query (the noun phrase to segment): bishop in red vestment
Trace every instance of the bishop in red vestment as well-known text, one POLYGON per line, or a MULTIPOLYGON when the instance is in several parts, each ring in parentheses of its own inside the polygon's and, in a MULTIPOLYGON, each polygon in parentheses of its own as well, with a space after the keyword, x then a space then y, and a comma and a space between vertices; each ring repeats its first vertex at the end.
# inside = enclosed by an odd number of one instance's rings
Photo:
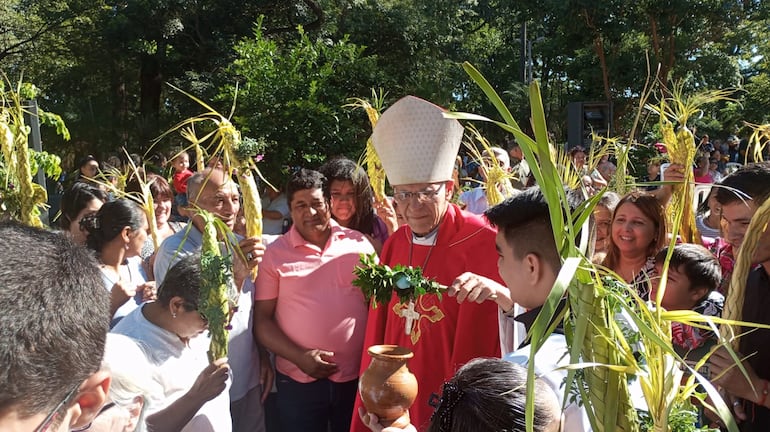
MULTIPOLYGON (((448 286, 464 272, 472 272, 502 283, 498 273, 495 240, 496 231, 480 216, 464 212, 449 202, 453 192, 452 170, 464 129, 457 121, 443 118, 441 108, 415 97, 405 97, 388 109, 379 120, 372 137, 373 142, 394 191, 394 197, 407 224, 394 233, 385 243, 380 259, 382 263, 390 265, 400 264, 421 267, 424 275, 448 286)), ((419 387, 416 400, 410 410, 411 423, 421 430, 427 428, 434 409, 429 403, 432 394, 440 394, 442 384, 451 377, 460 366, 475 357, 500 357, 497 303, 489 301, 479 304, 472 302, 460 303, 445 294, 441 298, 432 294, 422 296, 410 304, 400 304, 395 294, 389 304, 370 311, 368 320, 361 365, 363 373, 371 360, 365 348, 380 344, 394 344, 410 348, 415 354, 407 365, 417 379, 419 387)), ((356 414, 362 400, 358 397, 351 427, 352 432, 369 431, 356 414)))

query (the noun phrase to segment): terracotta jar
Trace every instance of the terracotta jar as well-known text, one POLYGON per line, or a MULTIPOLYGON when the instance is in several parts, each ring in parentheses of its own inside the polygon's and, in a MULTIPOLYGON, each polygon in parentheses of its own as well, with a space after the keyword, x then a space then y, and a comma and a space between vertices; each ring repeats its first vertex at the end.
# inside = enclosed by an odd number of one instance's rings
POLYGON ((368 412, 375 414, 384 427, 393 426, 403 428, 409 424, 408 410, 416 398, 418 387, 416 377, 407 369, 407 360, 413 357, 413 352, 407 348, 394 345, 376 345, 368 348, 368 352, 372 359, 371 363, 361 376, 359 382, 359 390, 364 406, 368 412))

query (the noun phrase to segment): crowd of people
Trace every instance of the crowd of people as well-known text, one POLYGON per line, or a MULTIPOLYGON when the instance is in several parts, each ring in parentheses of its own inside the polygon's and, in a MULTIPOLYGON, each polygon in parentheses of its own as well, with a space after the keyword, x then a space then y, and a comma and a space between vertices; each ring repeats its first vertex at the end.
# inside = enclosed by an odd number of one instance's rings
MULTIPOLYGON (((174 153, 168 178, 161 173, 144 173, 154 202, 154 222, 133 199, 105 191, 96 180, 100 169, 96 158, 85 157, 79 180, 63 193, 58 233, 6 222, 0 226, 0 357, 6 369, 0 376, 0 429, 19 431, 172 431, 317 432, 425 430, 432 431, 524 431, 526 366, 533 361, 536 370, 535 431, 591 431, 585 408, 563 395, 568 348, 563 326, 559 324, 533 359, 526 336, 550 292, 562 266, 547 203, 516 143, 490 148, 477 163, 482 182, 493 164, 511 174, 512 193, 502 187, 504 202, 490 206, 484 188, 461 189, 467 162, 457 157, 465 128, 457 121, 444 118, 442 108, 408 95, 384 111, 371 137, 391 187, 391 197, 376 202, 366 172, 350 159, 332 158, 316 169, 296 169, 281 188, 266 187, 262 205, 264 232, 260 238, 245 235, 240 188, 227 168, 215 165, 195 172, 185 152, 174 153), (358 396, 358 379, 369 364, 366 347, 381 344, 403 345, 415 354, 408 364, 420 386, 404 427, 383 427, 358 396), (228 357, 210 359, 207 315, 200 313, 204 220, 196 209, 208 210, 228 228, 218 240, 231 245, 233 308, 229 321, 228 357), (387 305, 372 309, 353 282, 361 254, 376 254, 383 265, 419 266, 425 276, 446 287, 446 295, 422 295, 405 304, 394 295, 387 305), (152 225, 159 247, 149 234, 152 225)), ((660 184, 660 158, 649 162, 652 191, 642 188, 622 196, 606 191, 593 210, 590 259, 630 285, 643 300, 656 302, 665 257, 670 256, 665 292, 656 307, 720 316, 736 257, 752 217, 770 195, 770 167, 755 162, 728 173, 724 158, 739 153, 731 137, 725 149, 703 137, 693 168, 672 164, 664 172, 669 184, 660 184), (664 210, 676 183, 682 181, 690 168, 699 184, 714 184, 697 215, 703 244, 678 244, 669 251, 670 230, 664 210)), ((770 430, 770 360, 769 330, 757 329, 739 339, 746 377, 722 347, 709 360, 711 375, 745 431, 770 430)), ((770 234, 764 233, 753 258, 743 306, 743 321, 770 324, 770 234)), ((568 153, 583 187, 567 191, 567 205, 576 210, 588 195, 610 185, 616 168, 608 158, 588 167, 586 150, 577 146, 568 153)), ((681 357, 697 361, 718 342, 715 333, 674 322, 672 344, 681 357)), ((127 183, 125 193, 141 192, 142 184, 136 180, 127 183)))

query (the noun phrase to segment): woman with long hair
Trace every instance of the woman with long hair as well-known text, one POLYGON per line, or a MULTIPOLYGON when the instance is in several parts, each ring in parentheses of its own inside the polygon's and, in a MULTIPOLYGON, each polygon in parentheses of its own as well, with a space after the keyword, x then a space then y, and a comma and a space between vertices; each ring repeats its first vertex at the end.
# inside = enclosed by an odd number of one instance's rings
POLYGON ((97 253, 105 287, 110 293, 110 313, 112 317, 111 327, 145 300, 154 299, 155 287, 154 282, 147 282, 142 270, 139 256, 148 234, 148 223, 145 213, 137 203, 128 199, 119 199, 103 205, 97 212, 82 219, 80 223, 88 232, 86 242, 88 247, 97 253))
POLYGON ((330 201, 332 217, 342 226, 356 230, 366 235, 370 240, 378 253, 389 234, 386 226, 373 209, 373 194, 368 177, 362 168, 352 161, 344 158, 333 158, 318 169, 327 179, 324 193, 330 201))
POLYGON ((663 208, 655 196, 648 193, 638 192, 632 192, 621 198, 614 212, 610 229, 610 240, 606 256, 603 265, 616 273, 624 280, 629 283, 634 284, 641 297, 646 300, 649 295, 648 273, 653 270, 655 262, 654 258, 657 253, 665 244, 667 237, 667 225, 663 208))
POLYGON ((706 237, 711 239, 715 239, 720 236, 721 226, 721 206, 716 199, 716 194, 718 190, 718 186, 712 186, 707 198, 697 209, 696 220, 696 226, 702 237, 706 237))

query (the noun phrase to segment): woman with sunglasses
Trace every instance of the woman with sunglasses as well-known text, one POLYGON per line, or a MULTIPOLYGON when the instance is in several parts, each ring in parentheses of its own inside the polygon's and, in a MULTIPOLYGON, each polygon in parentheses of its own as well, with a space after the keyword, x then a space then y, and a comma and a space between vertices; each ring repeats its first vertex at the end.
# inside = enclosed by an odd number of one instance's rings
POLYGON ((183 259, 169 269, 159 289, 157 301, 144 303, 120 321, 112 331, 135 339, 146 351, 147 359, 153 366, 152 378, 161 388, 160 393, 151 395, 151 408, 146 421, 148 430, 197 432, 230 431, 232 426, 230 414, 229 384, 229 366, 224 358, 210 363, 208 357, 209 336, 204 334, 208 327, 207 319, 198 311, 201 278, 200 255, 196 254, 183 259))

